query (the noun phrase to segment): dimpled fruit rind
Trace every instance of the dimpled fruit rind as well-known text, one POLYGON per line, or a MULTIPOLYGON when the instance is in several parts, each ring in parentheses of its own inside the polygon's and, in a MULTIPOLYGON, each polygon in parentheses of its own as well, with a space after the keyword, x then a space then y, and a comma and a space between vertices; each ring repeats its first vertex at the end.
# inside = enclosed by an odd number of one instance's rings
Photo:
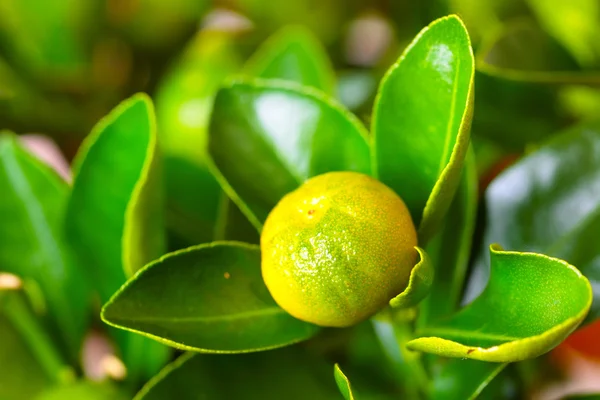
POLYGON ((417 260, 417 234, 408 209, 398 195, 382 183, 366 175, 353 172, 331 172, 309 179, 303 185, 280 200, 265 222, 261 236, 261 266, 263 279, 271 294, 280 307, 296 318, 322 326, 339 327, 351 326, 371 316, 387 305, 390 299, 401 293, 407 286, 411 271, 417 260))

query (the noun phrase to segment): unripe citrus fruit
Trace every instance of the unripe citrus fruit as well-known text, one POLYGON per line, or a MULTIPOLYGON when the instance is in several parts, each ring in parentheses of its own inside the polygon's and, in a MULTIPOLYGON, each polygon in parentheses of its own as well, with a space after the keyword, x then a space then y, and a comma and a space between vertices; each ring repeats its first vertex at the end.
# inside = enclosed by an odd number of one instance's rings
POLYGON ((376 313, 406 288, 411 271, 417 260, 417 235, 410 215, 403 201, 389 188, 382 183, 366 175, 353 172, 331 172, 310 179, 297 189, 284 197, 270 213, 264 225, 261 237, 262 276, 268 289, 279 306, 298 319, 324 326, 343 327, 355 324, 376 313))

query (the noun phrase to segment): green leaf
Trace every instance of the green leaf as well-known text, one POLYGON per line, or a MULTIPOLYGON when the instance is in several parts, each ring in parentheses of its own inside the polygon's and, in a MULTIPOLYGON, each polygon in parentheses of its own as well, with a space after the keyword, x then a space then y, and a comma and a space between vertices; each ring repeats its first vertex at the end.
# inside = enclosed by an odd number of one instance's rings
POLYGON ((69 193, 69 187, 56 173, 17 144, 16 137, 10 134, 0 134, 0 215, 0 268, 4 271, 13 273, 21 277, 34 280, 42 289, 46 303, 48 316, 55 335, 61 337, 63 347, 68 348, 71 358, 76 359, 88 321, 88 290, 81 269, 73 263, 67 251, 62 231, 62 222, 69 193))
POLYGON ((318 92, 280 81, 254 80, 250 82, 233 82, 219 91, 211 120, 209 150, 216 167, 214 171, 228 195, 238 206, 259 231, 269 212, 285 194, 295 189, 310 177, 332 171, 355 171, 369 174, 370 170, 369 150, 366 140, 366 131, 357 119, 339 105, 318 92))
POLYGON ((431 395, 431 400, 472 400, 476 399, 486 386, 508 365, 504 363, 489 363, 475 360, 453 359, 445 360, 438 373, 434 376, 433 383, 433 389, 431 395))
POLYGON ((234 38, 231 34, 215 31, 203 31, 197 34, 161 80, 158 85, 155 97, 159 139, 164 158, 166 201, 166 221, 168 229, 191 244, 213 241, 220 200, 222 193, 219 185, 206 166, 208 131, 209 119, 216 93, 225 78, 238 70, 242 64, 234 47, 234 38))
POLYGON ((196 246, 169 254, 143 268, 136 276, 127 282, 103 308, 102 315, 104 321, 116 327, 139 333, 179 349, 213 353, 238 353, 264 350, 289 345, 312 337, 319 331, 319 327, 297 320, 278 307, 270 295, 262 280, 260 264, 260 252, 257 246, 231 242, 215 243, 196 246))
POLYGON ((431 240, 427 247, 427 252, 435 273, 429 296, 425 299, 419 309, 419 326, 427 325, 431 321, 450 314, 455 311, 459 304, 463 289, 465 277, 471 253, 472 240, 475 227, 477 204, 478 200, 477 193, 478 180, 473 151, 471 148, 467 155, 458 190, 453 200, 448 213, 439 233, 431 240))
POLYGON ((498 35, 485 46, 479 49, 476 56, 477 68, 479 72, 515 81, 557 84, 596 83, 600 81, 600 76, 598 72, 581 70, 576 61, 551 37, 531 20, 525 19, 518 19, 506 25, 498 35))
POLYGON ((335 80, 335 73, 325 49, 311 31, 301 26, 289 26, 282 29, 267 39, 248 61, 245 67, 245 73, 251 76, 269 79, 280 79, 297 83, 304 86, 310 86, 331 94, 334 88, 335 80))
MULTIPOLYGON (((104 303, 125 282, 127 276, 164 252, 164 238, 160 173, 157 155, 156 132, 153 108, 150 99, 144 95, 136 95, 120 105, 96 125, 82 146, 75 162, 73 187, 67 210, 66 223, 67 236, 81 267, 88 271, 92 282, 104 303)), ((151 372, 161 366, 167 355, 167 349, 149 341, 144 344, 137 336, 119 333, 117 337, 130 375, 134 376, 142 371, 151 372)))
MULTIPOLYGON (((486 194, 488 223, 484 238, 484 243, 496 242, 505 247, 537 252, 563 259, 576 266, 591 281, 594 288, 594 301, 589 319, 600 317, 600 292, 598 284, 600 280, 600 271, 598 267, 598 250, 596 238, 600 235, 600 202, 598 198, 600 187, 600 122, 590 122, 570 129, 558 135, 545 145, 521 160, 496 178, 489 187, 486 194)), ((478 262, 480 271, 485 272, 485 261, 478 262)))
POLYGON ((108 382, 102 382, 81 381, 68 385, 57 386, 46 391, 36 398, 36 400, 125 400, 130 398, 127 394, 118 389, 118 387, 108 382))
POLYGON ((238 355, 185 354, 168 366, 142 388, 134 400, 162 400, 168 398, 175 398, 181 400, 209 399, 214 400, 249 399, 276 400, 284 399, 295 400, 313 399, 318 400, 328 400, 340 398, 331 375, 331 367, 328 363, 295 346, 275 351, 238 355))
POLYGON ((129 276, 146 263, 162 254, 164 248, 162 227, 160 186, 156 144, 156 128, 151 100, 143 95, 137 95, 122 103, 94 127, 93 131, 82 146, 75 161, 73 190, 69 201, 66 220, 66 228, 69 239, 81 262, 93 276, 102 300, 107 300, 129 276))
POLYGON ((109 21, 121 28, 127 35, 128 41, 147 50, 164 51, 176 46, 184 39, 193 32, 204 13, 212 3, 208 0, 174 0, 167 2, 160 0, 137 0, 134 5, 124 9, 117 5, 110 4, 106 6, 113 15, 109 14, 109 21))
POLYGON ((338 364, 335 364, 334 369, 334 375, 336 383, 345 400, 355 400, 355 399, 349 379, 345 376, 343 372, 340 368, 338 364))
POLYGON ((418 263, 413 267, 407 288, 401 293, 389 301, 390 307, 400 309, 413 307, 417 305, 429 294, 434 278, 434 270, 430 260, 427 254, 423 249, 416 247, 417 252, 419 253, 420 259, 418 263))
POLYGON ((50 84, 54 85, 62 83, 83 83, 84 73, 86 65, 89 61, 85 38, 89 38, 91 29, 94 25, 95 8, 94 3, 83 0, 70 0, 52 4, 42 0, 35 0, 24 2, 17 0, 5 0, 0 3, 0 38, 4 47, 3 53, 8 55, 18 65, 20 70, 43 78, 50 84))
POLYGON ((415 223, 419 228, 419 237, 421 246, 431 238, 441 223, 449 207, 459 182, 460 173, 469 143, 469 131, 472 114, 474 66, 473 55, 468 35, 460 19, 454 15, 436 20, 422 31, 408 47, 395 65, 391 67, 382 81, 373 109, 373 156, 374 172, 379 179, 397 192, 407 205, 415 223))
MULTIPOLYGON (((18 329, 14 318, 21 318, 21 310, 13 308, 14 304, 10 304, 5 297, 13 295, 0 291, 0 343, 3 343, 0 347, 0 398, 6 400, 20 400, 24 398, 32 398, 54 382, 55 374, 50 375, 40 362, 35 350, 22 330, 18 329), (8 315, 7 310, 13 315, 8 315), (11 305, 11 309, 7 308, 11 305)), ((25 327, 22 323, 21 328, 25 327)))
POLYGON ((407 343, 407 348, 450 357, 467 358, 493 362, 514 362, 536 357, 552 349, 568 336, 584 319, 591 305, 592 291, 588 280, 574 267, 561 260, 539 254, 502 251, 498 245, 490 247, 492 273, 487 287, 477 299, 454 315, 427 327, 418 332, 419 337, 407 343))
POLYGON ((598 23, 600 19, 600 4, 595 0, 577 0, 566 2, 555 0, 528 0, 527 3, 545 29, 567 48, 578 60, 582 66, 597 66, 600 59, 600 47, 597 40, 600 30, 598 23))

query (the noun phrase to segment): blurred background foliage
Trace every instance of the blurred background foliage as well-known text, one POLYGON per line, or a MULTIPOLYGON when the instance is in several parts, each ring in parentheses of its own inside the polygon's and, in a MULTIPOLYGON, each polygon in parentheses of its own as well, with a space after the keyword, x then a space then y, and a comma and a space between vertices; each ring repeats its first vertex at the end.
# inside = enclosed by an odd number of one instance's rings
MULTIPOLYGON (((257 243, 256 232, 222 191, 212 175, 205 148, 209 118, 215 94, 223 82, 237 75, 270 76, 253 61, 255 51, 268 52, 268 46, 277 46, 277 31, 295 29, 310 31, 327 53, 312 55, 329 66, 332 77, 307 77, 306 84, 328 90, 367 123, 379 80, 418 31, 434 19, 455 12, 466 23, 476 55, 475 106, 472 133, 481 189, 485 188, 498 172, 564 128, 598 118, 600 107, 600 3, 596 0, 433 0, 421 1, 399 0, 137 0, 1 0, 0 5, 0 127, 21 134, 42 134, 51 137, 70 161, 93 125, 119 102, 137 92, 146 92, 154 99, 164 168, 170 250, 217 239, 239 239, 257 243)), ((519 385, 534 387, 541 374, 532 372, 531 362, 519 364, 519 379, 511 367, 494 384, 509 392, 519 385)), ((482 248, 483 237, 481 220, 476 232, 474 249, 482 248)), ((371 352, 355 355, 364 371, 370 368, 365 360, 371 352)), ((0 360, 9 358, 14 347, 1 345, 0 360)), ((8 330, 2 343, 18 342, 19 338, 8 330)), ((35 392, 36 381, 28 387, 35 392)))

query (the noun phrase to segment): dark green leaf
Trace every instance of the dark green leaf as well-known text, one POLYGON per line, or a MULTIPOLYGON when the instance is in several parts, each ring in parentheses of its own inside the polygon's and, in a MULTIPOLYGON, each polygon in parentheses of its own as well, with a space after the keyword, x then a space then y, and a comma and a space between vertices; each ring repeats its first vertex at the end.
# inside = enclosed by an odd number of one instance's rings
MULTIPOLYGON (((600 292, 597 288, 600 281, 599 254, 596 238, 600 235, 600 201, 598 195, 600 188, 600 123, 595 122, 573 128, 559 135, 537 151, 524 158, 495 179, 488 189, 486 197, 488 223, 484 243, 496 242, 505 247, 542 253, 561 258, 578 267, 593 284, 595 301, 589 317, 594 318, 600 316, 600 292)), ((482 259, 479 263, 481 271, 486 263, 482 259)))
POLYGON ((434 278, 434 269, 428 256, 423 249, 416 247, 416 249, 420 257, 419 261, 412 269, 408 285, 404 291, 389 301, 390 307, 399 309, 415 307, 417 305, 429 294, 434 278))
POLYGON ((88 290, 81 269, 73 263, 66 249, 62 230, 62 222, 69 193, 69 186, 53 171, 18 145, 15 137, 9 134, 0 134, 0 216, 0 268, 24 278, 33 280, 41 287, 54 333, 62 337, 62 344, 69 349, 71 357, 75 359, 84 334, 88 318, 88 290))
POLYGON ((366 140, 366 131, 359 121, 340 106, 318 92, 282 82, 257 80, 250 82, 235 82, 222 89, 217 96, 210 128, 209 149, 224 189, 259 230, 269 212, 285 194, 292 191, 310 177, 332 171, 352 171, 370 173, 369 149, 366 140))
POLYGON ((338 364, 335 364, 334 369, 334 375, 336 383, 345 400, 356 400, 352 390, 351 384, 347 377, 343 373, 338 364))
POLYGON ((341 398, 331 375, 331 365, 296 346, 274 351, 239 355, 230 355, 186 354, 168 366, 139 392, 134 400, 162 400, 168 398, 183 400, 209 399, 214 400, 250 399, 273 400, 287 399, 292 400, 320 399, 328 400, 341 398))
POLYGON ((472 238, 475 226, 477 202, 477 174, 474 155, 471 148, 467 155, 459 186, 443 225, 440 231, 427 246, 427 252, 435 272, 430 294, 424 301, 420 308, 418 325, 423 326, 431 321, 450 314, 458 307, 464 285, 464 280, 468 265, 471 252, 472 238))
POLYGON ((471 400, 476 399, 486 386, 505 368, 507 364, 501 363, 491 363, 473 360, 457 359, 442 360, 444 361, 438 373, 434 375, 433 384, 433 389, 431 395, 431 400, 471 400))
MULTIPOLYGON (((164 239, 159 165, 156 152, 156 131, 153 108, 150 99, 143 95, 136 95, 119 106, 110 114, 98 123, 82 147, 75 162, 73 188, 67 211, 66 229, 69 242, 76 254, 79 266, 89 272, 91 280, 100 295, 101 301, 106 301, 125 281, 127 276, 133 273, 147 262, 163 253, 164 239)), ((142 371, 151 372, 161 366, 167 356, 166 349, 150 341, 143 342, 136 336, 119 333, 118 339, 129 373, 134 376, 142 371)))
POLYGON ((423 351, 448 357, 467 358, 495 362, 514 362, 536 357, 554 348, 576 328, 586 316, 592 301, 592 291, 588 280, 574 267, 561 260, 539 254, 502 251, 498 246, 491 246, 491 266, 492 272, 488 285, 482 294, 470 304, 451 317, 432 324, 418 332, 420 337, 406 344, 409 349, 423 351))
POLYGON ((57 386, 46 391, 36 398, 36 400, 125 400, 129 398, 129 396, 121 391, 114 385, 108 382, 99 383, 95 382, 81 381, 69 385, 57 386))
POLYGON ((297 83, 306 86, 311 86, 330 94, 333 92, 335 76, 331 63, 325 50, 316 37, 308 30, 301 26, 293 26, 284 28, 269 38, 253 55, 246 65, 245 72, 251 76, 269 79, 280 79, 297 83))
POLYGON ((237 353, 264 350, 284 346, 310 338, 320 330, 317 326, 297 320, 278 307, 270 295, 262 280, 260 262, 260 252, 258 247, 234 242, 224 242, 197 246, 172 253, 145 267, 120 290, 103 309, 102 316, 105 321, 113 326, 139 333, 180 349, 219 353, 237 353))
POLYGON ((449 207, 459 182, 462 165, 468 148, 470 123, 472 115, 474 64, 472 51, 467 31, 458 17, 450 16, 435 21, 420 33, 382 80, 373 113, 373 158, 375 173, 378 178, 397 192, 407 205, 416 224, 419 228, 419 238, 422 245, 436 232, 449 207))

